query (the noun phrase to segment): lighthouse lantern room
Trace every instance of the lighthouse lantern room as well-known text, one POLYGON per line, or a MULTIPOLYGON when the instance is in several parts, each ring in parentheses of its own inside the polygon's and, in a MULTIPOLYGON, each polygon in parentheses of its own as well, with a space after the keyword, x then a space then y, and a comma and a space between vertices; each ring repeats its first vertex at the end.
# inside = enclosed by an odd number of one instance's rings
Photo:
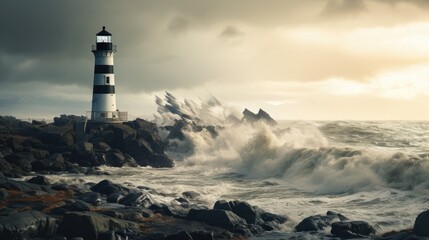
POLYGON ((95 58, 94 76, 93 87, 92 110, 90 113, 91 118, 91 122, 108 123, 119 123, 127 120, 127 112, 120 112, 117 108, 116 104, 114 67, 113 57, 116 52, 116 46, 112 45, 112 35, 106 31, 104 25, 102 29, 96 36, 96 45, 91 47, 95 58))

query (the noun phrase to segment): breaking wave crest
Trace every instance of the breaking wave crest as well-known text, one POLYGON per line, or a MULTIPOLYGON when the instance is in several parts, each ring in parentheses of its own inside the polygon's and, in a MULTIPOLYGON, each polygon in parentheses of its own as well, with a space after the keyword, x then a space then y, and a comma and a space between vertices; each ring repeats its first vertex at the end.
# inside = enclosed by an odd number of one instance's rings
MULTIPOLYGON (((364 146, 354 146, 331 141, 318 129, 324 128, 320 124, 305 122, 288 122, 279 127, 270 126, 262 122, 251 124, 238 123, 240 117, 239 111, 221 102, 213 97, 207 101, 197 102, 188 100, 180 101, 168 92, 164 100, 157 98, 158 110, 157 123, 163 125, 173 124, 178 120, 182 120, 205 126, 210 125, 217 126, 216 130, 218 134, 215 138, 208 130, 195 131, 190 128, 183 128, 184 140, 174 140, 177 146, 170 153, 183 156, 183 160, 178 163, 180 165, 198 167, 203 170, 209 168, 217 168, 243 175, 243 177, 261 179, 274 178, 287 182, 290 186, 319 193, 347 193, 364 191, 387 187, 403 190, 425 190, 429 188, 429 159, 427 155, 415 155, 398 150, 364 146)), ((368 134, 369 138, 375 134, 368 134)))

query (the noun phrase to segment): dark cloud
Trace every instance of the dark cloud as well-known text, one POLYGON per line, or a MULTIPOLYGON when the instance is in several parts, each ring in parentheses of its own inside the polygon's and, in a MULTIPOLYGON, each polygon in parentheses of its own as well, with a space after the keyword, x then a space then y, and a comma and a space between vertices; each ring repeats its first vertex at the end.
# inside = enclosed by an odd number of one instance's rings
POLYGON ((321 14, 326 17, 332 17, 340 15, 344 15, 355 14, 361 13, 367 11, 367 8, 363 0, 329 0, 326 5, 321 14))
POLYGON ((230 25, 229 25, 221 32, 220 36, 224 38, 231 38, 240 37, 245 35, 245 33, 237 28, 236 26, 230 25))

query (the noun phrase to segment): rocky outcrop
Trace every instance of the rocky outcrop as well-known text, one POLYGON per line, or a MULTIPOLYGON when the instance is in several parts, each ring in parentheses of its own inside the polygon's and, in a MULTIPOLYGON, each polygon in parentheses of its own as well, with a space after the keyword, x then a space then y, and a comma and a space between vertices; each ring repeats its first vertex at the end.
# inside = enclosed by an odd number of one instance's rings
POLYGON ((117 167, 130 166, 128 167, 149 166, 160 168, 174 167, 174 161, 164 153, 165 145, 158 134, 158 129, 155 124, 142 119, 138 119, 120 124, 88 125, 87 132, 83 133, 83 128, 77 127, 83 124, 84 117, 62 115, 55 118, 53 123, 36 123, 32 124, 18 120, 12 117, 0 117, 0 171, 10 177, 20 177, 33 171, 43 173, 68 171, 72 173, 82 172, 76 166, 76 164, 83 167, 94 167, 102 165, 117 167))
POLYGON ((246 108, 243 112, 243 119, 242 117, 241 121, 247 123, 252 123, 260 121, 262 121, 270 125, 276 125, 278 124, 268 113, 261 109, 260 108, 257 114, 256 114, 252 112, 246 108))

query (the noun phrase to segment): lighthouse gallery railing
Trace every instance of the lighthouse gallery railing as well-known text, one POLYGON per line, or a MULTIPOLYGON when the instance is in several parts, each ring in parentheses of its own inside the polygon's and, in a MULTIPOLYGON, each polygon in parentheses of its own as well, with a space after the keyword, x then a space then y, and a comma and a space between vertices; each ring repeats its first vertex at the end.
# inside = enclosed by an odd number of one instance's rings
POLYGON ((87 111, 87 119, 91 119, 92 121, 111 122, 123 122, 128 121, 128 112, 114 111, 87 111))

